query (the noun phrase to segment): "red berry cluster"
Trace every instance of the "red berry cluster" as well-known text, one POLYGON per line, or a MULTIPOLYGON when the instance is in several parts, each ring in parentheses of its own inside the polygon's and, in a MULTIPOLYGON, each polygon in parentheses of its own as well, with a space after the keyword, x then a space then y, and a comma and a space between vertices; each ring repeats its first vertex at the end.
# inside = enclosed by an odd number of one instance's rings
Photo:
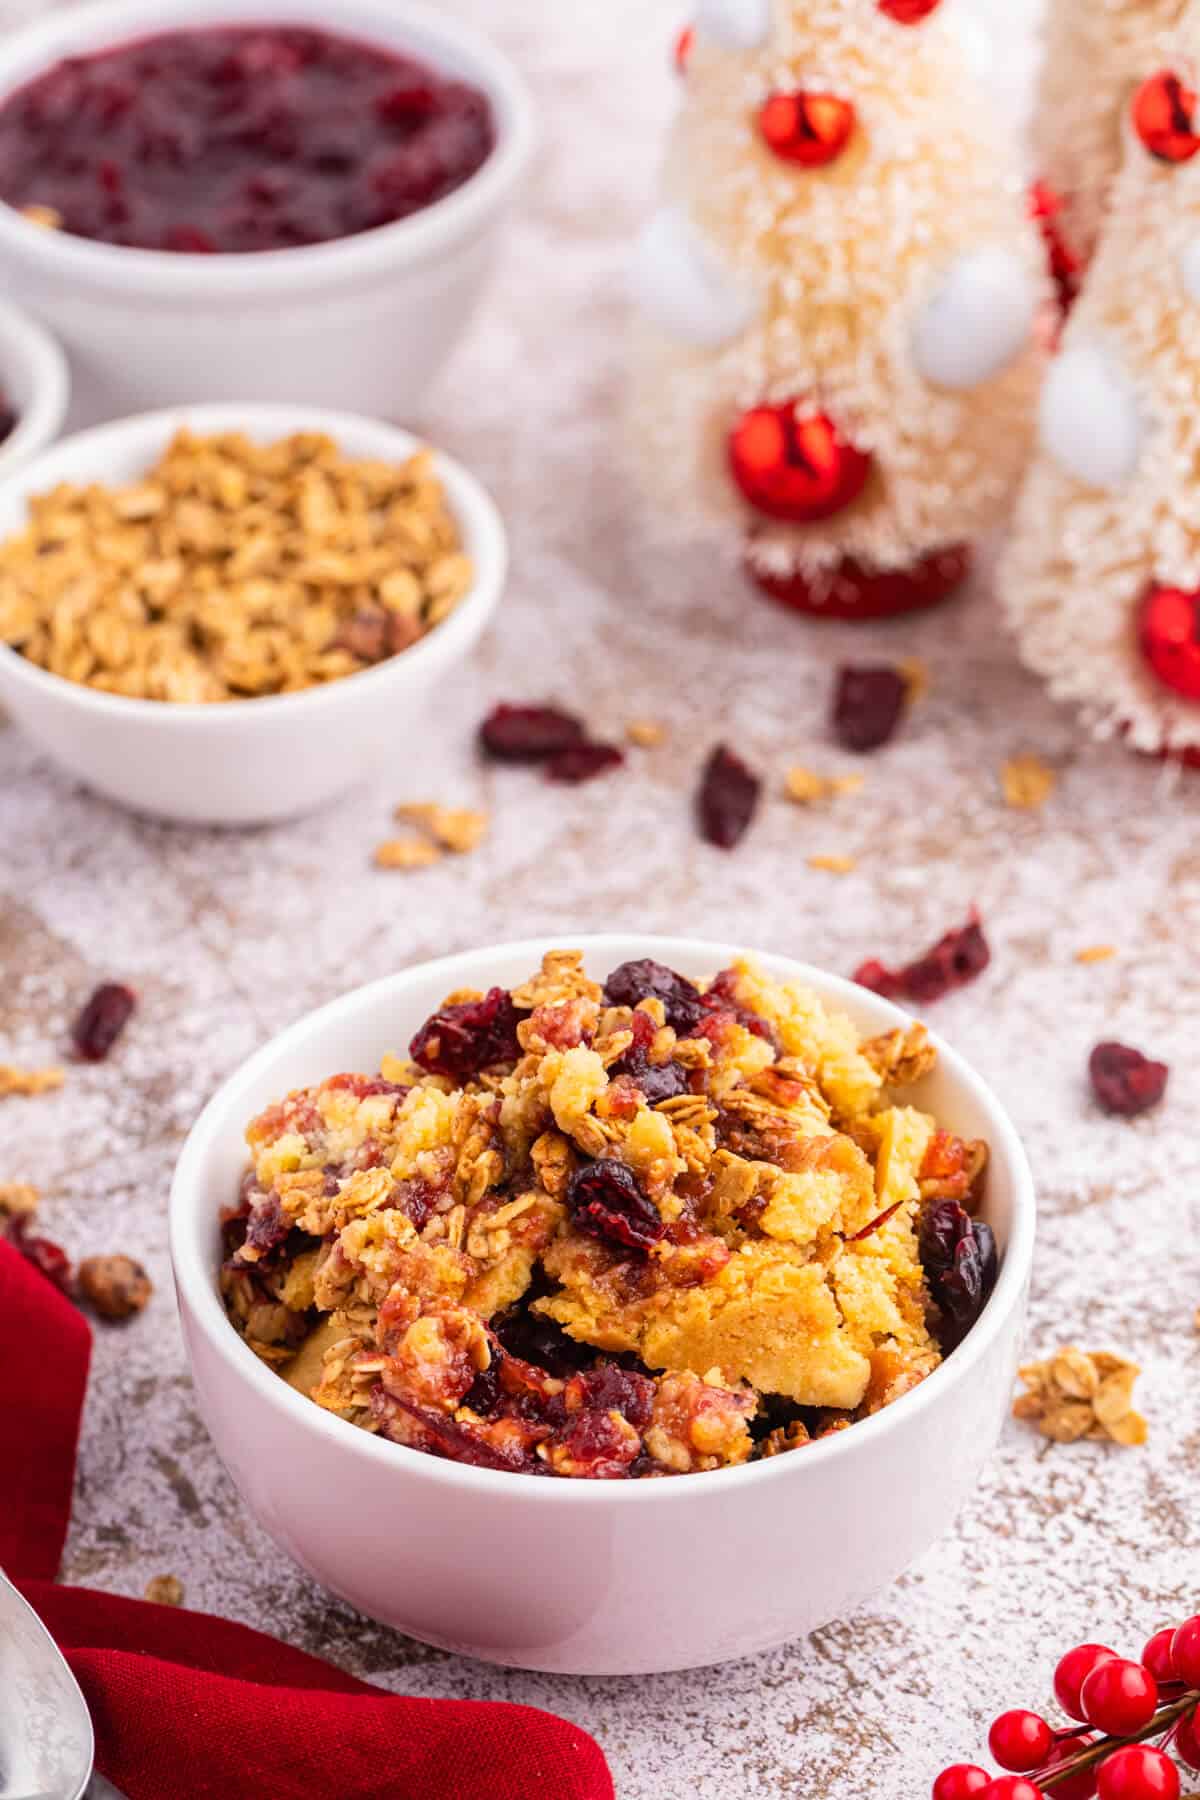
POLYGON ((1181 1788, 1177 1762, 1200 1771, 1200 1618, 1198 1614, 1176 1628, 1161 1629, 1147 1643, 1138 1662, 1127 1660, 1100 1644, 1084 1644, 1066 1653, 1055 1671, 1054 1688, 1060 1707, 1075 1724, 1056 1729, 1038 1713, 1014 1709, 996 1718, 989 1735, 989 1752, 1006 1773, 995 1777, 977 1765, 960 1763, 944 1769, 933 1785, 932 1800, 1180 1800, 1181 1788))

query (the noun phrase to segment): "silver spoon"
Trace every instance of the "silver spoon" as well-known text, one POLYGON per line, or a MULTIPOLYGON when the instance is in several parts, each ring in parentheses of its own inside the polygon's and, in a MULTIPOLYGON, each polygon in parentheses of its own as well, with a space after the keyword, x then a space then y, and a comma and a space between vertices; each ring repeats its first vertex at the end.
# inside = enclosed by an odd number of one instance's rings
POLYGON ((39 1618, 0 1571, 0 1800, 124 1800, 102 1776, 93 1772, 94 1734, 87 1706, 71 1670, 39 1618))

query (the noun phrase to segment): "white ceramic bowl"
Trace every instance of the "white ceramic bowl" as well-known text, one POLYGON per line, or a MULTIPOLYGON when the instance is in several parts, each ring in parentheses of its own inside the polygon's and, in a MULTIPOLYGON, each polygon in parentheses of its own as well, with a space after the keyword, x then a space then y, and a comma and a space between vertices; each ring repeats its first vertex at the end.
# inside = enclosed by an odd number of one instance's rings
POLYGON ((20 416, 14 431, 0 443, 0 477, 8 473, 51 443, 61 428, 69 400, 70 386, 66 360, 58 344, 42 326, 15 307, 0 301, 0 390, 20 416))
POLYGON ((0 204, 0 286, 53 325, 74 361, 79 415, 89 419, 220 395, 246 401, 295 401, 407 418, 456 341, 480 293, 533 142, 532 115, 525 89, 513 66, 478 32, 412 0, 253 0, 105 0, 61 10, 0 40, 0 96, 11 92, 59 61, 163 31, 226 24, 307 23, 415 56, 484 90, 491 99, 497 123, 497 147, 476 175, 448 198, 396 225, 318 246, 246 255, 188 255, 120 248, 45 229, 0 204))
MULTIPOLYGON (((949 1126, 992 1145, 987 1207, 1004 1255, 998 1287, 965 1343, 922 1386, 875 1417, 798 1453, 720 1472, 632 1483, 551 1480, 459 1466, 379 1440, 322 1411, 265 1367, 228 1324, 218 1293, 218 1208, 233 1201, 245 1163, 242 1129, 254 1112, 289 1090, 343 1070, 373 1070, 453 989, 515 983, 536 966, 550 939, 463 954, 421 966, 360 989, 299 1021, 250 1059, 210 1102, 184 1145, 170 1199, 171 1254, 198 1402, 221 1458, 256 1520, 321 1583, 374 1618, 440 1647, 515 1666, 592 1675, 649 1672, 716 1663, 792 1640, 845 1613, 890 1581, 945 1530, 977 1481, 1009 1406, 1034 1240, 1035 1199, 1025 1154, 1003 1109, 981 1080, 947 1046, 921 1097, 949 1126)), ((583 947, 591 974, 601 979, 622 960, 649 955, 694 976, 717 972, 735 954, 728 945, 627 935, 583 938, 560 934, 554 941, 583 947)), ((847 982, 778 956, 763 956, 768 971, 803 978, 872 1033, 906 1021, 896 1007, 847 982)))
MULTIPOLYGON (((479 483, 456 462, 438 454, 435 462, 476 570, 474 587, 447 619, 410 649, 364 672, 300 693, 210 705, 164 703, 110 695, 48 673, 0 643, 0 699, 20 727, 63 768, 86 785, 139 812, 184 822, 240 826, 278 820, 313 809, 354 785, 385 760, 393 768, 419 752, 436 702, 445 702, 448 681, 479 639, 500 598, 507 571, 507 539, 497 509, 479 483)), ((144 415, 70 437, 0 481, 0 541, 24 526, 29 498, 65 481, 118 483, 140 477, 183 424, 202 434, 241 429, 263 442, 301 430, 327 431, 347 454, 403 461, 419 442, 407 433, 366 418, 297 407, 203 406, 144 415)))

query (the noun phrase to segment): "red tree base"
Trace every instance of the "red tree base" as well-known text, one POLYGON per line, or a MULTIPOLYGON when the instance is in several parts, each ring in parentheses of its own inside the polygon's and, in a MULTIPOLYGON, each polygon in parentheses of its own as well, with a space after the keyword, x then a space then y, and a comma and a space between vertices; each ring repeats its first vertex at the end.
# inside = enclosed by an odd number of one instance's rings
POLYGON ((962 585, 971 569, 971 549, 965 544, 937 550, 906 569, 887 571, 873 569, 849 557, 834 571, 815 582, 801 574, 778 576, 758 570, 749 554, 746 560, 747 573, 760 589, 779 604, 802 613, 833 620, 872 620, 923 610, 944 602, 962 585))

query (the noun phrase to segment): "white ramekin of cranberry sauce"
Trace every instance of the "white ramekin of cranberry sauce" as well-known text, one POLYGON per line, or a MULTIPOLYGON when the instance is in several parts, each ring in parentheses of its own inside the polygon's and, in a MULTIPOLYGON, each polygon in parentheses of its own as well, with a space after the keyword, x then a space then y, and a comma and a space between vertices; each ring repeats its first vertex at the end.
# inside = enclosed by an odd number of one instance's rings
POLYGON ((73 360, 79 414, 95 416, 200 399, 307 402, 400 416, 410 411, 453 346, 479 296, 533 141, 531 110, 521 78, 484 36, 407 0, 180 0, 166 21, 160 0, 99 0, 33 24, 0 42, 0 285, 55 328, 73 360))

